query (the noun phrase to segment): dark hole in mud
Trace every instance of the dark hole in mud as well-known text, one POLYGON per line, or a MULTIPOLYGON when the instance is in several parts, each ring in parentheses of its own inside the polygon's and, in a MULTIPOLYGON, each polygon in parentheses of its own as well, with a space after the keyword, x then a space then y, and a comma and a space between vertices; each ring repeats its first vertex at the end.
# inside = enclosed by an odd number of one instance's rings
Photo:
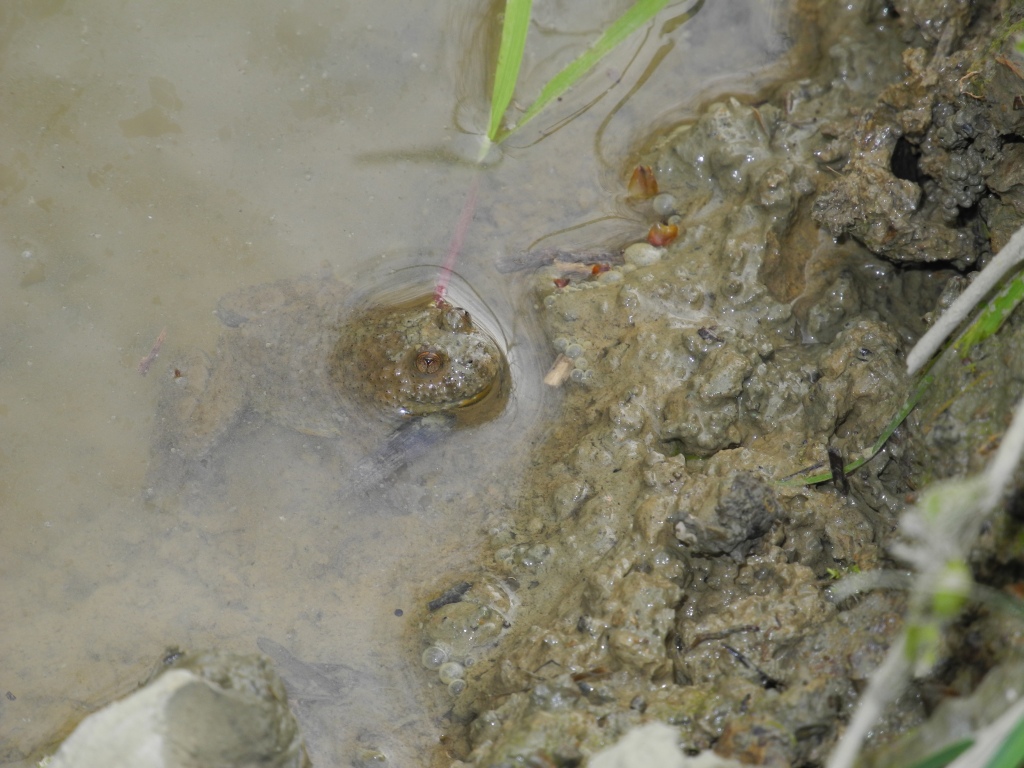
POLYGON ((929 178, 926 174, 922 173, 919 165, 920 153, 919 149, 904 137, 900 137, 897 141, 890 160, 890 167, 892 172, 897 178, 917 183, 929 178))
POLYGON ((677 439, 669 439, 661 442, 658 451, 667 457, 674 457, 683 454, 683 445, 681 440, 677 439))
POLYGON ((815 740, 819 741, 829 734, 830 729, 826 724, 817 723, 809 725, 803 726, 796 729, 794 733, 795 738, 799 741, 815 740))
POLYGON ((961 208, 956 220, 955 226, 962 228, 969 226, 973 222, 978 219, 980 215, 979 207, 976 203, 968 208, 961 208))

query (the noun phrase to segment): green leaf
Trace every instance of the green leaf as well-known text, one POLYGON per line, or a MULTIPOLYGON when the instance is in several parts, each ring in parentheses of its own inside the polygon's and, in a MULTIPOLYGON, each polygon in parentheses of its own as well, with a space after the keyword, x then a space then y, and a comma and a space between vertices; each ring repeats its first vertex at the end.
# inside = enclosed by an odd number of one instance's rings
MULTIPOLYGON (((545 85, 540 94, 511 130, 502 132, 491 140, 501 142, 532 119, 549 103, 563 94, 595 66, 603 58, 636 30, 649 22, 660 11, 666 6, 669 0, 638 0, 609 27, 593 45, 556 75, 545 85)), ((492 126, 494 123, 494 107, 492 103, 492 126)), ((502 45, 504 49, 504 32, 502 45)))
POLYGON ((973 745, 973 740, 969 738, 965 738, 952 743, 935 752, 909 767, 910 768, 942 768, 950 763, 957 757, 973 745))
MULTIPOLYGON (((860 457, 845 465, 843 470, 844 474, 849 474, 864 464, 876 455, 885 444, 896 429, 902 424, 935 379, 934 374, 926 373, 920 380, 911 395, 876 440, 874 444, 860 457)), ((793 477, 777 482, 782 486, 797 486, 818 484, 832 479, 832 471, 826 471, 814 475, 793 477)))
POLYGON ((502 118, 512 99, 522 62, 531 13, 532 0, 506 0, 502 31, 491 101, 491 108, 487 137, 492 142, 496 141, 502 118))
POLYGON ((987 763, 985 768, 1018 768, 1024 760, 1024 719, 1018 721, 998 750, 987 763))
POLYGON ((998 331, 1012 312, 1024 298, 1024 270, 1012 278, 989 302, 954 345, 962 357, 966 357, 971 348, 998 331))

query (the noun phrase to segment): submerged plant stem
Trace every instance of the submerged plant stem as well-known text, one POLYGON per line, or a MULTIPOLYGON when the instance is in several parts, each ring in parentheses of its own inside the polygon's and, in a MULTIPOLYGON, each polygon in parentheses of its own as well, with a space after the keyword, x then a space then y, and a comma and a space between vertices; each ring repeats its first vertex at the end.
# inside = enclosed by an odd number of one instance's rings
POLYGON ((462 248, 467 232, 475 211, 479 182, 479 173, 474 173, 461 214, 459 218, 436 284, 434 294, 434 301, 439 304, 444 301, 454 268, 455 263, 462 248))

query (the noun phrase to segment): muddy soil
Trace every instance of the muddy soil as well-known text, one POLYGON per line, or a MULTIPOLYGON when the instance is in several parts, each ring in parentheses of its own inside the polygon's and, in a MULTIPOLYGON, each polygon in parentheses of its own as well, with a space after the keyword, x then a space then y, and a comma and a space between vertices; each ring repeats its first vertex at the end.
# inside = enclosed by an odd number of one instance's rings
MULTIPOLYGON (((1024 60, 1012 50, 1024 9, 1008 2, 804 2, 794 11, 794 54, 812 67, 745 103, 719 93, 695 120, 651 139, 638 161, 652 167, 660 192, 628 199, 638 217, 679 227, 679 237, 665 247, 641 245, 613 252, 593 269, 564 255, 535 274, 535 302, 563 378, 564 404, 532 464, 527 491, 492 532, 481 564, 432 587, 419 617, 425 663, 452 692, 447 734, 437 764, 575 766, 637 725, 657 720, 673 725, 686 751, 709 749, 760 766, 820 766, 837 741, 867 681, 901 627, 905 594, 881 590, 839 605, 829 598, 829 583, 846 572, 899 567, 887 553, 900 513, 924 483, 982 467, 1024 386, 1024 338, 1019 317, 944 376, 879 454, 842 483, 782 484, 797 473, 855 457, 870 447, 911 392, 904 354, 937 313, 1024 219, 1024 60)), ((942 663, 889 708, 872 738, 879 746, 924 723, 944 698, 971 693, 990 670, 1019 656, 1023 626, 978 606, 947 637, 942 663)), ((1017 580, 1021 558, 1012 503, 988 533, 973 560, 977 578, 999 589, 1017 580)), ((1008 685, 1021 677, 1019 665, 1002 667, 1008 685)))

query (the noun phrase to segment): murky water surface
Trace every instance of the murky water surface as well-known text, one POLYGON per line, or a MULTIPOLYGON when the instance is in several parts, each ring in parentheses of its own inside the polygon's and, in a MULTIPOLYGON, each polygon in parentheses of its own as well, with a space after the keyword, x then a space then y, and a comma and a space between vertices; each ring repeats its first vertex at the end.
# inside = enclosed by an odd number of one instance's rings
MULTIPOLYGON (((520 470, 557 402, 538 382, 552 355, 533 329, 520 277, 495 268, 545 235, 596 222, 555 240, 570 245, 639 229, 619 203, 630 148, 652 128, 685 115, 708 83, 725 77, 741 85, 782 51, 775 3, 719 2, 669 34, 661 24, 687 11, 674 5, 648 35, 614 55, 584 84, 510 144, 503 162, 480 173, 479 205, 458 268, 496 317, 509 344, 515 390, 507 411, 494 423, 448 435, 374 493, 344 494, 349 450, 337 438, 311 437, 258 418, 243 418, 218 442, 204 468, 158 504, 145 492, 165 457, 151 451, 159 396, 179 359, 195 348, 214 353, 221 326, 213 311, 220 296, 261 283, 330 271, 358 292, 388 284, 392 270, 442 259, 475 171, 456 160, 467 130, 482 125, 491 7, 457 2, 201 2, 9 0, 0 9, 0 365, 0 614, 5 618, 0 640, 0 763, 22 763, 89 711, 135 688, 167 646, 268 652, 291 685, 316 765, 348 764, 360 748, 385 750, 397 765, 415 765, 435 741, 447 693, 418 666, 412 608, 447 587, 445 576, 471 564, 474 543, 508 509, 520 470), (137 367, 164 329, 166 341, 145 377, 137 367), (536 144, 537 140, 594 98, 592 110, 536 144)), ((537 88, 628 3, 575 3, 539 1, 525 82, 537 88)))

